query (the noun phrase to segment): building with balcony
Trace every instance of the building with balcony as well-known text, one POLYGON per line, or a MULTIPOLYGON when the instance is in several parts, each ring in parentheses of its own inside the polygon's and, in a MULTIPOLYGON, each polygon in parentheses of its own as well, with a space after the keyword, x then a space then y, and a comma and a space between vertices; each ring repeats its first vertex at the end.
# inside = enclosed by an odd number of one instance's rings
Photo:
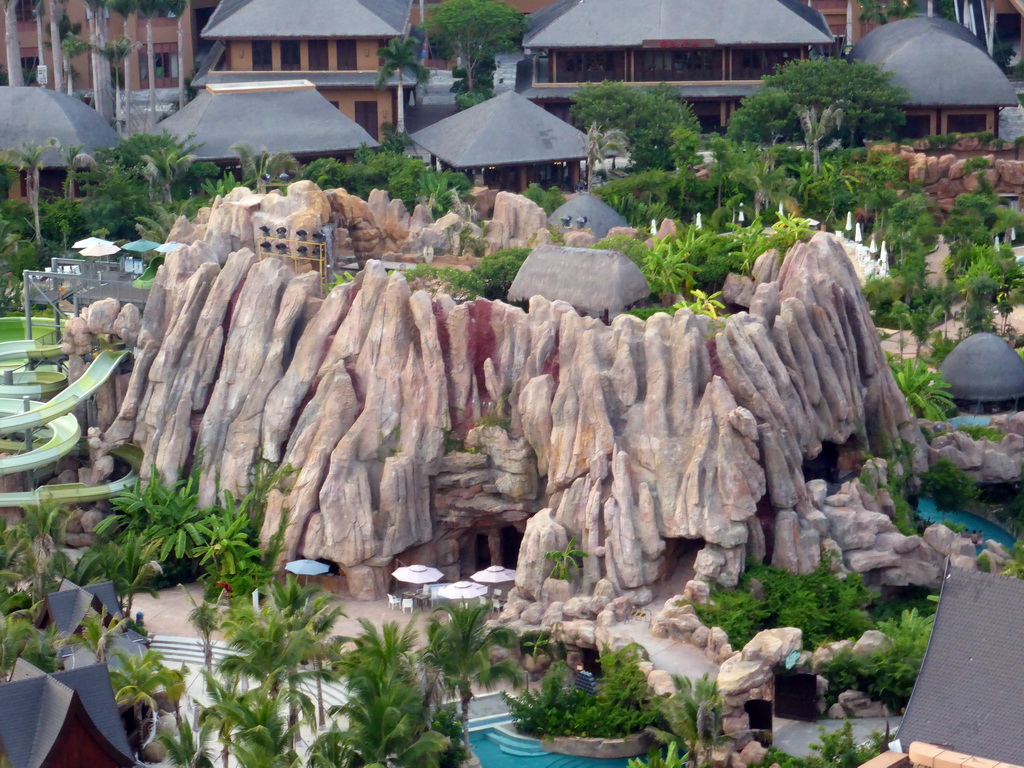
POLYGON ((832 50, 834 38, 822 14, 798 0, 718 0, 713 3, 700 0, 559 0, 532 15, 523 46, 530 55, 516 85, 523 95, 567 120, 571 95, 581 84, 608 80, 650 85, 664 82, 676 85, 690 104, 705 130, 716 130, 725 125, 742 97, 754 91, 762 77, 789 61, 808 57, 815 49, 832 50))
MULTIPOLYGON (((371 137, 379 140, 384 123, 394 124, 397 109, 398 81, 397 74, 381 89, 376 84, 380 61, 376 52, 390 40, 407 34, 412 0, 296 0, 285 3, 278 0, 223 0, 202 31, 202 38, 215 43, 193 84, 200 86, 212 84, 265 82, 302 79, 312 82, 320 93, 347 117, 363 127, 371 137)), ((408 100, 412 91, 407 87, 403 96, 408 100)), ((405 86, 413 85, 407 74, 405 86)))
POLYGON ((873 64, 893 74, 892 82, 907 89, 911 95, 904 107, 906 122, 901 130, 901 138, 912 138, 951 133, 998 132, 1000 109, 1018 104, 1016 92, 1006 76, 988 54, 979 38, 964 26, 941 18, 918 17, 888 23, 872 31, 851 50, 849 58, 873 64))

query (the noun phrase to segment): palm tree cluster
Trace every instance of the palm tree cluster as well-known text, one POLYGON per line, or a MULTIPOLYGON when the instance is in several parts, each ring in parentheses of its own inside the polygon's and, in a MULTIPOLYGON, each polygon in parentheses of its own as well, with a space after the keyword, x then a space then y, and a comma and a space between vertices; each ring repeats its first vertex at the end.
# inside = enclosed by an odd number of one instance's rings
MULTIPOLYGON (((230 649, 214 666, 209 652, 204 677, 209 706, 199 709, 192 723, 182 722, 176 734, 161 734, 170 765, 185 768, 212 768, 218 761, 226 768, 232 760, 244 768, 347 768, 416 766, 433 767, 461 762, 468 750, 468 714, 474 688, 519 683, 519 668, 512 660, 493 661, 493 650, 516 645, 515 635, 506 628, 487 626, 487 607, 452 605, 438 611, 428 622, 424 642, 413 625, 360 621, 361 633, 349 638, 333 635, 333 627, 344 612, 329 595, 290 576, 283 582, 270 584, 259 609, 242 597, 222 614, 217 606, 193 603, 190 620, 206 641, 219 626, 223 631, 230 649), (341 706, 325 707, 322 685, 342 682, 348 699, 341 706), (308 748, 299 738, 304 726, 317 734, 308 748), (459 709, 444 703, 453 698, 459 709)), ((146 705, 145 692, 152 687, 118 678, 119 700, 146 705)))

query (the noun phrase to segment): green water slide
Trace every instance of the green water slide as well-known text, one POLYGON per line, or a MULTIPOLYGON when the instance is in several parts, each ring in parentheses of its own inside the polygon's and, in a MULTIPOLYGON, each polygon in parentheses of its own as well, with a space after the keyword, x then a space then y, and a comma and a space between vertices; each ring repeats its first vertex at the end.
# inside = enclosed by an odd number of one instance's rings
MULTIPOLYGON (((137 482, 142 459, 142 451, 134 446, 129 445, 112 451, 112 455, 129 465, 130 469, 124 476, 109 483, 93 486, 77 483, 45 485, 27 492, 0 493, 0 507, 22 507, 36 505, 43 501, 72 504, 83 504, 107 499, 133 486, 137 482)), ((4 442, 0 441, 0 450, 4 442)))
POLYGON ((12 431, 16 431, 45 426, 56 419, 70 413, 85 399, 91 396, 114 372, 122 360, 129 355, 126 351, 103 350, 95 358, 89 367, 80 378, 47 402, 31 404, 29 410, 9 410, 0 403, 0 434, 9 435, 12 431))
MULTIPOLYGON (((51 466, 78 446, 81 436, 81 429, 76 417, 70 413, 49 420, 43 425, 39 425, 39 432, 43 433, 44 438, 41 442, 33 437, 31 450, 0 458, 0 475, 7 475, 51 466)), ((17 413, 23 409, 24 401, 12 399, 0 399, 0 413, 17 413)), ((11 448, 11 441, 4 441, 0 448, 11 448)), ((33 408, 44 404, 30 401, 33 408)))
POLYGON ((50 359, 59 357, 63 355, 60 344, 42 345, 34 340, 23 340, 19 341, 9 341, 0 343, 0 365, 9 365, 13 363, 21 363, 28 359, 50 359))

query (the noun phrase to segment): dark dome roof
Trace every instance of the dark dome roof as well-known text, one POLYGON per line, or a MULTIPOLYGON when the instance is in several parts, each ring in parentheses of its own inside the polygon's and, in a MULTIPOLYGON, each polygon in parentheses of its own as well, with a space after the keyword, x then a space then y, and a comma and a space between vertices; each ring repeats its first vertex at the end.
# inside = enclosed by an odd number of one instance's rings
MULTIPOLYGON (((0 151, 17 149, 23 144, 43 144, 51 137, 56 138, 62 147, 82 145, 82 151, 90 154, 98 148, 112 146, 118 141, 113 129, 101 115, 78 99, 46 88, 0 86, 0 151)), ((58 150, 47 150, 43 155, 44 167, 64 167, 62 156, 58 150)))
POLYGON ((940 371, 950 386, 953 397, 958 400, 977 402, 995 402, 1012 400, 1024 396, 1024 360, 999 336, 987 332, 970 336, 959 343, 941 364, 940 371))
POLYGON ((849 58, 877 65, 893 74, 893 82, 906 88, 912 94, 907 104, 932 106, 953 105, 976 106, 1001 106, 1018 104, 1016 93, 1005 75, 987 53, 980 40, 962 25, 937 17, 917 17, 884 24, 866 35, 850 52, 849 58))
POLYGON ((561 228, 561 217, 568 216, 572 218, 574 224, 579 217, 587 217, 585 228, 589 228, 598 239, 603 239, 612 227, 627 227, 628 223, 622 216, 601 200, 589 194, 578 194, 569 199, 549 216, 549 223, 554 227, 561 228))

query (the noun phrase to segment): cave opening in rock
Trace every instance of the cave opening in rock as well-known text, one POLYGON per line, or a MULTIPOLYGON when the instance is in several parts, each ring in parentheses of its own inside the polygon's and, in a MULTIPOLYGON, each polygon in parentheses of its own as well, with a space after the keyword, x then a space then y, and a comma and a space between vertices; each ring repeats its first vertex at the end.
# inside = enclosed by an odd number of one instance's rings
POLYGON ((749 718, 749 728, 753 731, 766 731, 771 732, 773 728, 773 706, 771 700, 761 699, 752 699, 744 702, 744 709, 749 718))
POLYGON ((820 452, 814 458, 805 458, 802 465, 802 469, 805 482, 816 480, 822 480, 831 485, 838 483, 839 477, 838 465, 839 451, 839 446, 835 443, 823 440, 820 452))
POLYGON ((664 553, 665 573, 664 583, 670 589, 674 589, 673 594, 680 594, 687 581, 695 578, 695 562, 697 555, 707 542, 701 538, 672 538, 666 540, 666 548, 664 553))
POLYGON ((513 525, 505 525, 499 532, 501 559, 500 565, 514 569, 518 562, 520 550, 524 536, 522 531, 513 525))
POLYGON ((463 570, 475 571, 484 569, 492 565, 499 565, 514 569, 518 561, 519 553, 524 533, 512 524, 471 533, 472 539, 466 542, 464 549, 472 555, 470 563, 463 558, 463 570))

